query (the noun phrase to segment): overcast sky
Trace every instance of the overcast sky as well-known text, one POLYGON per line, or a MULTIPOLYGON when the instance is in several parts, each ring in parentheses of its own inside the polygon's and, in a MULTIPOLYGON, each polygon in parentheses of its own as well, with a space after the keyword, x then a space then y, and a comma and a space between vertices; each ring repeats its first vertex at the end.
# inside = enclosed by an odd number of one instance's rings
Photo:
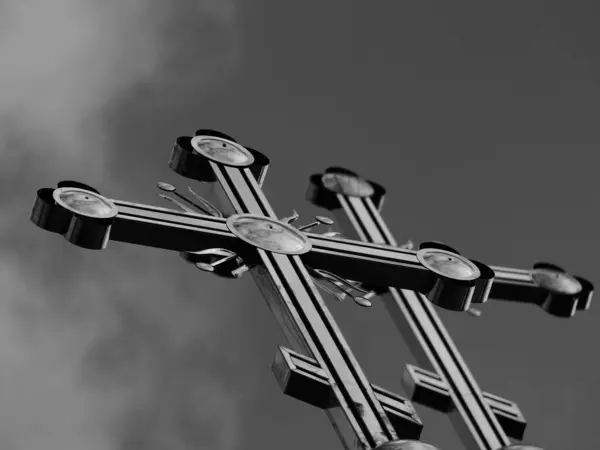
MULTIPOLYGON (((4 450, 232 450, 246 448, 342 448, 323 413, 283 395, 269 368, 277 346, 286 342, 249 276, 230 282, 198 272, 174 254, 112 242, 104 252, 85 251, 33 226, 27 219, 36 190, 68 178, 90 183, 108 197, 163 206, 154 186, 161 179, 184 189, 189 182, 170 171, 166 165, 173 140, 200 127, 218 129, 267 154, 272 162, 264 190, 280 217, 296 209, 306 222, 321 212, 303 199, 309 175, 340 164, 384 185, 389 191, 383 214, 398 242, 440 240, 487 264, 529 268, 535 260, 550 261, 598 283, 600 276, 593 254, 598 252, 599 209, 596 203, 600 108, 598 6, 540 2, 439 6, 387 1, 374 2, 231 0, 103 0, 0 1, 0 195, 2 200, 0 273, 0 449, 4 450)), ((526 439, 547 449, 596 450, 600 368, 597 362, 600 314, 595 306, 567 321, 551 317, 537 307, 489 301, 480 318, 439 311, 483 390, 517 401, 529 422, 526 439)), ((413 360, 380 303, 369 309, 328 302, 370 381, 400 394, 404 364, 413 360)), ((445 450, 462 448, 446 416, 418 407, 425 426, 422 439, 445 450)))

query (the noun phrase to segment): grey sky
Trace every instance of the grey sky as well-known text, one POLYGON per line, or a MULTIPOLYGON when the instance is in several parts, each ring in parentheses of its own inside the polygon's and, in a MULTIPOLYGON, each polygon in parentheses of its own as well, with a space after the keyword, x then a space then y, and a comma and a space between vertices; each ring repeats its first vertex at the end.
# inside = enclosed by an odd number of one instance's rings
MULTIPOLYGON (((544 3, 444 6, 390 2, 274 2, 179 1, 79 2, 62 0, 51 8, 39 2, 17 0, 1 3, 0 56, 3 60, 0 123, 3 216, 0 278, 4 294, 0 309, 0 447, 7 450, 77 448, 82 450, 288 448, 340 448, 324 414, 281 394, 269 368, 277 345, 285 343, 249 276, 231 283, 192 270, 177 255, 113 243, 102 253, 80 250, 28 223, 27 216, 35 190, 65 178, 89 182, 109 197, 169 206, 156 197, 155 181, 164 180, 184 189, 188 181, 171 173, 166 164, 173 139, 201 127, 218 129, 267 154, 272 162, 264 190, 281 217, 296 209, 306 221, 321 212, 303 199, 309 175, 332 165, 343 165, 383 184, 389 190, 383 215, 398 240, 440 240, 485 263, 528 268, 535 260, 552 261, 597 283, 600 279, 592 254, 598 250, 596 191, 599 104, 597 7, 544 3)), ((439 311, 483 389, 517 401, 530 423, 526 440, 551 449, 595 449, 600 380, 597 352, 599 314, 596 306, 568 321, 550 317, 538 308, 489 301, 481 318, 439 311)), ((368 310, 331 302, 331 309, 371 381, 399 393, 404 363, 413 361, 380 304, 368 310)), ((422 439, 446 450, 461 448, 445 416, 419 408, 425 427, 422 439)))

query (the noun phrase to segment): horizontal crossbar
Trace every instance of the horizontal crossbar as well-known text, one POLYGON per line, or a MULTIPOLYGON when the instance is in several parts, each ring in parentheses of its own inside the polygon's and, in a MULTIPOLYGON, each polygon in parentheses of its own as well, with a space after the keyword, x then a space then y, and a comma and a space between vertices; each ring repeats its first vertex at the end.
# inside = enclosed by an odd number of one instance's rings
MULTIPOLYGON (((325 370, 318 366, 317 361, 312 358, 305 356, 284 347, 279 347, 272 365, 273 372, 285 394, 322 409, 329 409, 338 406, 332 390, 330 378, 325 370)), ((419 439, 423 426, 415 410, 410 401, 377 386, 371 385, 377 399, 380 403, 397 433, 399 438, 406 439, 419 439)))
MULTIPOLYGON (((113 200, 120 213, 115 217, 110 234, 112 240, 177 251, 193 252, 213 248, 223 248, 239 254, 244 258, 252 259, 255 253, 254 248, 236 237, 227 227, 226 219, 115 200, 113 200)), ((312 245, 312 250, 301 256, 302 263, 310 267, 331 271, 344 278, 381 286, 392 286, 421 291, 431 284, 434 277, 417 259, 416 252, 395 247, 309 233, 305 233, 312 245)))
MULTIPOLYGON (((403 385, 411 396, 412 401, 439 411, 449 413, 455 409, 446 383, 436 374, 407 363, 404 374, 403 385)), ((527 423, 517 404, 498 396, 483 391, 483 399, 491 409, 506 434, 513 439, 522 440, 527 423)))

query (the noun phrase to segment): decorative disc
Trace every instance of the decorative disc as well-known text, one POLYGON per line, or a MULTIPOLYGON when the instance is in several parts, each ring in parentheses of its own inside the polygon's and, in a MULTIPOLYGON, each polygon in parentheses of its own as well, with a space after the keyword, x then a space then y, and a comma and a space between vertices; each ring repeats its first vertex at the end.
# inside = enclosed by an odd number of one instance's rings
POLYGON ((340 173, 327 173, 322 176, 322 182, 325 188, 334 192, 349 196, 360 197, 368 197, 374 194, 374 188, 369 182, 359 177, 340 173))
POLYGON ((191 141, 191 145, 196 152, 215 162, 229 166, 242 167, 251 166, 254 162, 254 157, 249 151, 242 146, 226 139, 206 136, 194 136, 191 141))
POLYGON ((227 220, 227 225, 233 234, 242 240, 258 248, 280 254, 295 255, 303 254, 309 252, 312 247, 311 243, 303 233, 295 228, 285 223, 267 217, 248 214, 232 215, 227 220))
POLYGON ((109 200, 98 194, 79 188, 66 187, 53 190, 53 199, 62 207, 76 214, 93 218, 104 219, 111 218, 117 215, 118 211, 117 207, 109 200))
POLYGON ((541 268, 532 270, 532 277, 534 282, 538 285, 550 291, 561 294, 578 294, 583 289, 581 284, 577 279, 566 273, 544 268, 541 268))
POLYGON ((434 248, 425 248, 417 252, 417 258, 421 264, 433 272, 448 278, 463 281, 474 280, 480 276, 480 272, 476 265, 466 258, 451 252, 434 248))

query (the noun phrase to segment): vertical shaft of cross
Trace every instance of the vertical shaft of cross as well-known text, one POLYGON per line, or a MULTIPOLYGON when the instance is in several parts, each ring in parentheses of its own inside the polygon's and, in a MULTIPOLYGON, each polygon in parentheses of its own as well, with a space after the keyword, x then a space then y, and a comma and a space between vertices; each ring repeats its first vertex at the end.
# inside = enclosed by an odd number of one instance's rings
MULTIPOLYGON (((482 392, 430 302, 421 294, 413 291, 391 288, 384 298, 384 303, 400 332, 421 364, 429 362, 444 381, 448 384, 451 397, 457 412, 451 416, 455 428, 468 449, 479 450, 496 450, 511 443, 492 411, 485 401, 482 392)), ((397 244, 370 197, 350 197, 337 193, 337 198, 348 221, 360 239, 364 241, 396 246, 397 244)))
MULTIPOLYGON (((290 342, 316 359, 321 367, 325 368, 331 377, 334 392, 340 406, 327 411, 329 418, 346 448, 370 449, 397 438, 396 433, 350 349, 318 293, 310 276, 298 256, 283 255, 257 250, 261 263, 253 270, 252 274, 290 342), (281 298, 286 306, 280 306, 281 298)), ((276 217, 250 170, 219 165, 210 162, 226 201, 230 204, 235 214, 255 214, 272 218, 276 217)))

